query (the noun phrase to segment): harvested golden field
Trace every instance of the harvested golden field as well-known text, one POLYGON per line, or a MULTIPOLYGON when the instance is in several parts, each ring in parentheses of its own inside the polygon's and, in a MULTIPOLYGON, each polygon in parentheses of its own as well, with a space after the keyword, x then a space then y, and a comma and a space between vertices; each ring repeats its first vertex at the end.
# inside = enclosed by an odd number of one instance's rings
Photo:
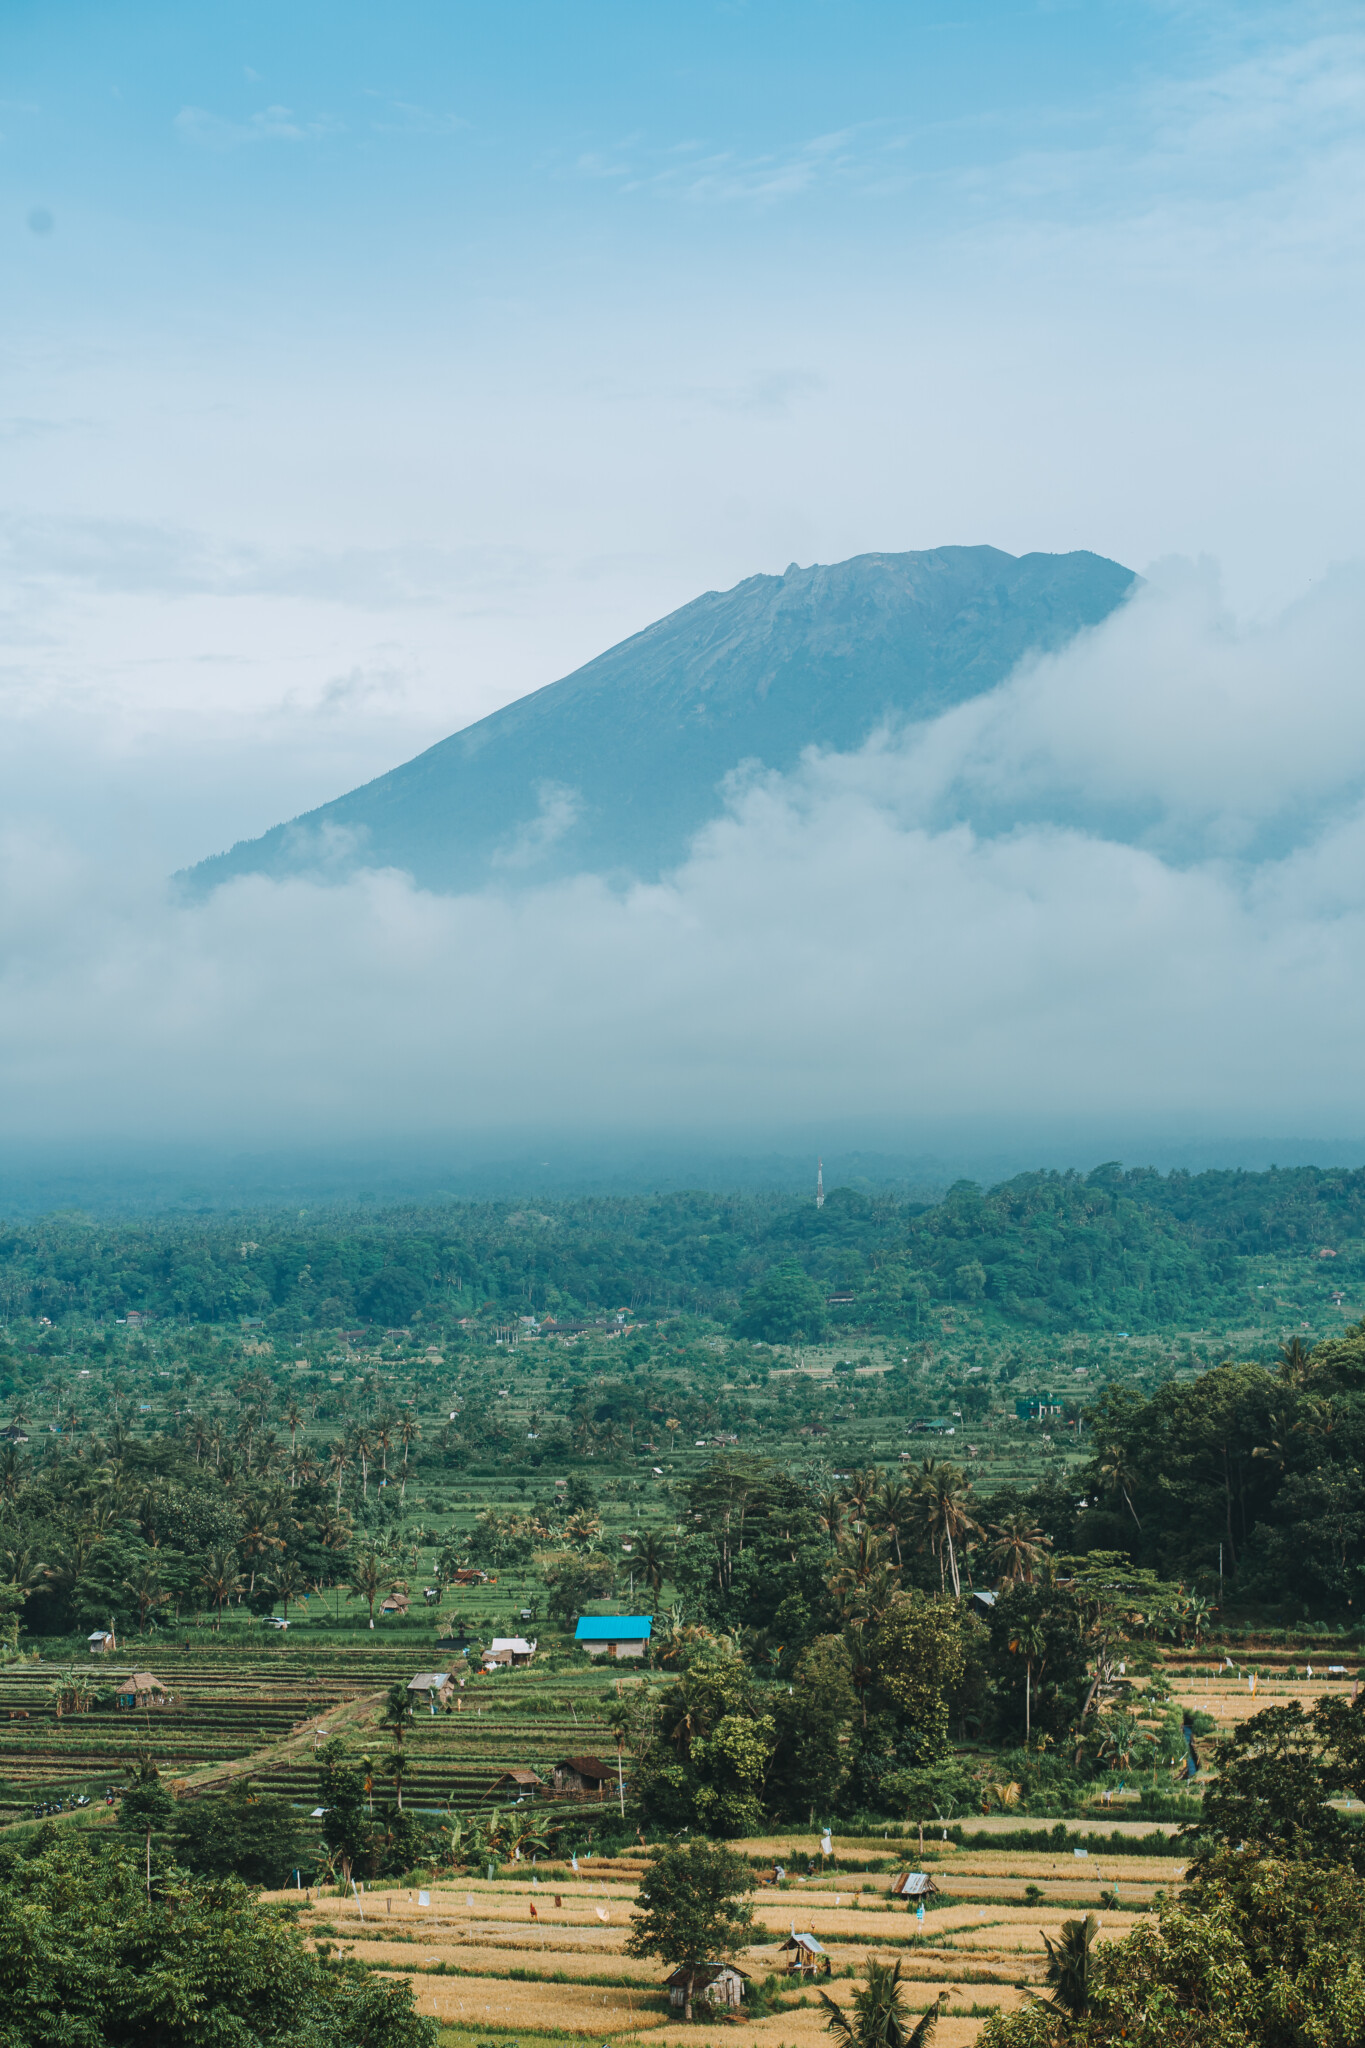
MULTIPOLYGON (((652 2039, 697 2048, 722 2022, 710 2014, 689 2028, 665 2006, 664 1966, 625 1955, 635 1884, 615 1875, 610 1878, 447 1882, 429 1887, 425 1906, 418 1890, 383 1886, 350 1899, 314 1894, 304 1910, 304 1927, 381 1969, 411 1976, 418 2006, 458 2030, 451 2041, 532 2034, 613 2041, 649 2032, 652 2039)), ((1177 1883, 1183 1867, 1176 1859, 1127 1856, 1080 1858, 1012 1850, 1004 1837, 998 1850, 961 1850, 939 1843, 924 1860, 942 1894, 922 1921, 889 1894, 890 1876, 861 1881, 867 1890, 815 1883, 757 1892, 752 1944, 736 1959, 754 1983, 783 1971, 781 1944, 793 1928, 813 1934, 831 1958, 831 1992, 845 1998, 870 1958, 900 1961, 912 2008, 922 2010, 947 1995, 938 2041, 952 2048, 974 2042, 986 2011, 1014 2005, 1043 1974, 1045 1933, 1055 1939, 1064 1913, 1096 1909, 1106 1940, 1126 1934, 1156 1892, 1177 1883), (1100 1905, 1100 1892, 1117 1887, 1122 1908, 1100 1905), (1024 1886, 1037 1886, 1038 1898, 1026 1904, 1024 1886)), ((815 2048, 828 2042, 814 1984, 792 1978, 783 1984, 783 2009, 763 2020, 740 2019, 741 2038, 759 2048, 815 2048)))

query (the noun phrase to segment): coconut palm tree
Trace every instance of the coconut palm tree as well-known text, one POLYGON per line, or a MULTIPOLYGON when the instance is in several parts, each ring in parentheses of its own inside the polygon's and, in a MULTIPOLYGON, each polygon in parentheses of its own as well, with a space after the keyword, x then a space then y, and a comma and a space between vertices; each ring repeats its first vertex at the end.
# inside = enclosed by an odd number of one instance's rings
POLYGON ((666 1539, 660 1531, 646 1530, 641 1533, 638 1569, 642 1578, 650 1587, 656 1604, 661 1595, 662 1584, 669 1568, 670 1559, 666 1539))
POLYGON ((904 2002, 900 1962, 884 1963, 868 1960, 865 1985, 854 1993, 852 2018, 823 1991, 819 1995, 826 2012, 826 2028, 843 2048, 924 2048, 936 2026, 944 1994, 912 2028, 904 2002))
POLYGON ((966 1536, 980 1533, 979 1526, 971 1515, 969 1501, 970 1487, 959 1468, 949 1465, 936 1466, 926 1488, 924 1509, 929 1526, 938 1548, 941 1582, 943 1587, 945 1560, 955 1599, 961 1597, 961 1583, 956 1548, 966 1536))
POLYGON ((405 1505, 406 1487, 409 1475, 409 1456, 411 1445, 421 1437, 421 1432, 415 1415, 409 1410, 404 1412, 398 1424, 398 1435, 403 1447, 403 1474, 400 1492, 400 1503, 405 1505))
POLYGON ((336 1479, 336 1512, 340 1512, 343 1477, 351 1462, 350 1455, 343 1441, 339 1439, 332 1445, 328 1461, 329 1469, 336 1479))
POLYGON ((402 1795, 403 1777, 409 1763, 409 1759, 401 1748, 395 1748, 384 1760, 382 1768, 394 1783, 398 1812, 403 1810, 402 1795))
POLYGON ((374 1628, 374 1603, 382 1592, 386 1593, 393 1589, 394 1579, 386 1573, 378 1553, 372 1546, 360 1552, 353 1563, 347 1589, 353 1596, 367 1599, 370 1629, 374 1628))
POLYGON ((1107 1488, 1122 1495, 1139 1533, 1143 1528, 1131 1496, 1130 1486, 1135 1482, 1126 1450, 1117 1443, 1111 1442, 1100 1448, 1096 1461, 1096 1470, 1101 1483, 1107 1488))
POLYGON ((216 1611, 214 1630, 220 1629, 223 1606, 241 1591, 243 1582, 237 1566, 237 1554, 234 1548, 216 1548, 209 1552, 198 1582, 207 1593, 216 1611))
POLYGON ((1034 1665, 1046 1657, 1047 1639, 1041 1623, 1035 1621, 1023 1624, 1012 1636, 1009 1645, 1011 1653, 1024 1657, 1026 1665, 1026 1745, 1031 1741, 1031 1684, 1034 1665))
POLYGON ((270 1582, 283 1610, 283 1617, 287 1621, 290 1602, 305 1595, 308 1587, 308 1577, 297 1558, 285 1556, 276 1566, 270 1576, 270 1582))
POLYGON ((362 1498, 367 1502, 368 1496, 368 1467, 373 1455, 373 1440, 369 1430, 363 1423, 353 1430, 351 1444, 352 1454, 360 1463, 362 1474, 362 1498))
POLYGON ((605 1717, 606 1723, 613 1733, 618 1761, 618 1790, 621 1816, 624 1820, 623 1750, 625 1741, 632 1731, 632 1717, 630 1708, 625 1701, 618 1699, 611 1704, 605 1717))
POLYGON ((1083 1919, 1073 1919, 1062 1922, 1060 1939, 1056 1944, 1044 1934, 1049 1957, 1045 1980, 1053 1989, 1052 2005, 1074 2018, 1080 2018, 1087 2011, 1092 1967, 1092 1952, 1098 1930, 1098 1923, 1094 1913, 1087 1913, 1083 1919))
POLYGON ((1035 1571, 1050 1547, 1047 1539, 1034 1520, 1025 1512, 1017 1511, 989 1529, 988 1559, 1007 1583, 1031 1582, 1035 1571))

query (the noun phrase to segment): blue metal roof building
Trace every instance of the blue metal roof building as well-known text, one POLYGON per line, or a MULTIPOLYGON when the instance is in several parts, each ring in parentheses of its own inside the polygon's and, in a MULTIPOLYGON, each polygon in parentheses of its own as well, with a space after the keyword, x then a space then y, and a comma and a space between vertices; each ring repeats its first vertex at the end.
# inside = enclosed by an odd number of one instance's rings
POLYGON ((575 1638, 592 1656, 609 1654, 619 1659, 623 1657, 637 1658, 642 1656, 652 1633, 652 1618, 648 1616, 583 1616, 577 1623, 575 1638))

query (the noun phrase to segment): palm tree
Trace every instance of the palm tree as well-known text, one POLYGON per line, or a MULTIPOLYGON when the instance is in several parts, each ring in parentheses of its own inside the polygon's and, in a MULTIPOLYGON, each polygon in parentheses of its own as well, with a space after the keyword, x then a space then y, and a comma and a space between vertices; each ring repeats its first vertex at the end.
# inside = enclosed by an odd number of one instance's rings
POLYGON ((398 1811, 402 1813, 402 1782, 409 1760, 400 1747, 395 1749, 384 1759, 383 1768, 385 1772, 394 1781, 398 1811))
POLYGON ((352 1595, 367 1599, 370 1629, 374 1629, 374 1604, 381 1591, 391 1590, 393 1582, 391 1576, 387 1578, 380 1558, 376 1550, 372 1547, 359 1553, 353 1564, 347 1589, 352 1595))
POLYGON ((865 1985, 854 1993, 852 2019, 824 1992, 818 1994, 826 2011, 826 2028, 844 2048, 924 2048, 937 2022, 944 1993, 912 2029, 904 2003, 900 1960, 892 1964, 867 1961, 865 1985))
POLYGON ((308 1578, 298 1558, 285 1556, 270 1576, 270 1582, 282 1605, 284 1620, 288 1620, 288 1612, 291 1601, 304 1595, 308 1586, 308 1578))
POLYGON ((1034 1662, 1046 1658, 1047 1638, 1041 1623, 1034 1621, 1023 1624, 1011 1638, 1009 1646, 1011 1653, 1024 1656, 1026 1665, 1026 1746, 1031 1741, 1031 1680, 1034 1662))
POLYGON ((961 1471, 953 1465, 935 1467, 926 1489, 925 1511, 930 1529, 939 1546, 941 1587, 943 1583, 945 1557, 955 1599, 962 1597, 956 1545, 964 1536, 979 1533, 979 1526, 971 1516, 968 1504, 971 1483, 965 1483, 961 1471))
POLYGON ((368 1500, 368 1465, 373 1453, 373 1445, 368 1429, 363 1425, 357 1427, 352 1436, 352 1453, 360 1461, 362 1473, 362 1495, 364 1500, 368 1500))
POLYGON ((123 1590, 129 1594, 137 1606, 139 1621, 139 1633, 145 1633, 148 1615, 169 1603, 170 1596, 162 1584, 159 1573, 155 1567, 144 1565, 134 1578, 126 1578, 121 1582, 123 1590))
POLYGON ((1031 1582, 1034 1571, 1050 1547, 1042 1531, 1026 1512, 1016 1511, 988 1530, 991 1541, 987 1556, 1007 1583, 1031 1582))
POLYGON ((296 1400, 291 1399, 286 1410, 284 1420, 290 1431, 290 1446, 291 1460, 296 1457, 298 1431, 303 1425, 303 1416, 296 1400))
POLYGON ((607 1726, 613 1731, 618 1761, 618 1790, 621 1816, 624 1820, 623 1749, 626 1738, 631 1733, 632 1719, 630 1707, 623 1700, 616 1700, 609 1708, 605 1718, 607 1726))
POLYGON ((234 1549, 229 1547, 210 1550, 198 1583, 207 1593, 216 1610, 215 1631, 220 1628, 223 1605, 241 1591, 242 1579, 237 1567, 237 1557, 234 1549))
POLYGON ((336 1477, 336 1512, 340 1513, 342 1483, 344 1474, 352 1461, 343 1440, 339 1439, 332 1445, 328 1462, 329 1469, 336 1477))
POLYGON ((1142 1526, 1129 1491, 1133 1476, 1126 1450, 1118 1444, 1112 1442, 1101 1447, 1096 1463, 1096 1469, 1101 1482, 1110 1489, 1121 1494, 1140 1534, 1142 1526))
POLYGON ((650 1586, 656 1605, 661 1595, 661 1588, 669 1566, 669 1556, 666 1540, 660 1531, 646 1530, 641 1535, 638 1568, 644 1581, 650 1586))
POLYGON ((1087 1912, 1083 1920, 1075 1919, 1062 1922, 1060 1942, 1054 1943, 1044 1934, 1049 1959, 1045 1981, 1054 1988, 1052 2004, 1076 2019, 1087 2011, 1092 1961, 1092 1950, 1098 1930, 1096 1915, 1087 1912))
POLYGON ((816 1514, 818 1523, 833 1544, 837 1543, 844 1527, 846 1504, 844 1496, 837 1490, 831 1490, 820 1496, 816 1503, 816 1514))
POLYGON ((1296 1335, 1280 1346, 1279 1361, 1281 1374, 1293 1384, 1302 1385, 1309 1375, 1311 1355, 1300 1336, 1296 1335))
POLYGON ((401 1418, 398 1427, 398 1434, 403 1446, 403 1475, 400 1493, 400 1504, 405 1504, 406 1487, 409 1474, 409 1454, 412 1443, 420 1440, 421 1432, 415 1415, 410 1411, 406 1411, 401 1418))
POLYGON ((875 1501, 874 1526, 891 1540, 894 1548, 897 1570, 903 1567, 901 1532, 910 1526, 914 1518, 915 1504, 913 1489, 898 1479, 889 1476, 875 1501))
POLYGON ((391 1419, 386 1416, 380 1418, 374 1432, 374 1444, 381 1457, 381 1481, 387 1486, 387 1458, 393 1442, 393 1431, 391 1419))
POLYGON ((401 1679, 391 1685, 386 1695, 380 1718, 380 1724, 391 1731, 396 1746, 401 1749, 404 1734, 413 1714, 414 1699, 401 1679))

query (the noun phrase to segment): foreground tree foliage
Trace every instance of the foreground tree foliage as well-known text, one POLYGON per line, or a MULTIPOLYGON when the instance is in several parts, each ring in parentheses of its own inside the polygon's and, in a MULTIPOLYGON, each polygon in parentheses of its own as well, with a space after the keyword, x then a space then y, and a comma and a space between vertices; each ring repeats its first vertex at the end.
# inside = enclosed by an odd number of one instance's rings
POLYGON ((1351 2048, 1365 2040, 1365 1885, 1348 1868, 1223 1851, 1199 1866, 1196 1879, 1181 1896, 1124 1941, 1098 1945, 1090 1954, 1081 1998, 1068 1983, 1068 2002, 1035 2001, 1016 2013, 987 2021, 979 2048, 1171 2048, 1351 2048))
POLYGON ((95 1844, 48 1828, 26 1859, 9 1859, 0 1874, 0 2048, 192 2048, 211 2042, 249 2048, 436 2048, 437 2025, 414 2012, 409 1984, 379 1979, 362 1966, 310 1952, 287 1910, 266 1906, 240 1882, 199 1883, 177 1874, 157 1878, 149 1903, 138 1857, 116 1841, 95 1844))

